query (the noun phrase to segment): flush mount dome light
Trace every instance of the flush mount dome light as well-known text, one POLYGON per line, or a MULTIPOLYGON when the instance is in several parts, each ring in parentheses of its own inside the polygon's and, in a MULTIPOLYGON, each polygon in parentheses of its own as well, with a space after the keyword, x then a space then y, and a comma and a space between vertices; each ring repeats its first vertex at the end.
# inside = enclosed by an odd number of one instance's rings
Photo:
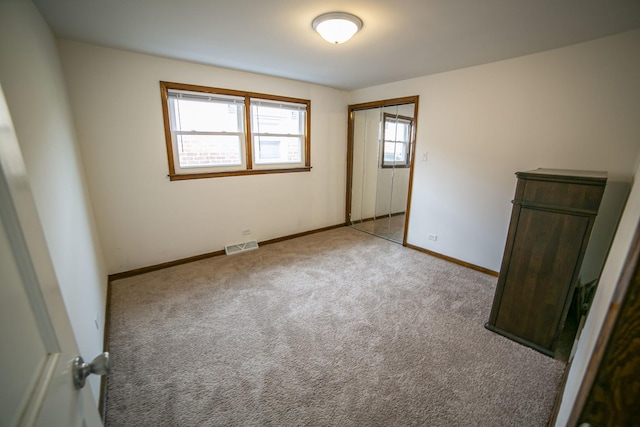
POLYGON ((358 31, 362 28, 363 23, 357 16, 343 12, 331 12, 316 17, 312 22, 312 26, 327 42, 334 44, 340 44, 346 42, 358 31))

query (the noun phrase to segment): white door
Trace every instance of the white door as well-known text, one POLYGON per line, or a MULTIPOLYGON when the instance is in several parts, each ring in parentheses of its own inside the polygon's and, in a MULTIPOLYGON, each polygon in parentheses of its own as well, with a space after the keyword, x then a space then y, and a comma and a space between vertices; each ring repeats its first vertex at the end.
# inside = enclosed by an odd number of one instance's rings
POLYGON ((21 155, 2 89, 0 86, 0 350, 0 426, 50 426, 55 427, 98 426, 102 424, 89 387, 78 390, 74 387, 71 370, 72 360, 79 354, 48 251, 21 155))

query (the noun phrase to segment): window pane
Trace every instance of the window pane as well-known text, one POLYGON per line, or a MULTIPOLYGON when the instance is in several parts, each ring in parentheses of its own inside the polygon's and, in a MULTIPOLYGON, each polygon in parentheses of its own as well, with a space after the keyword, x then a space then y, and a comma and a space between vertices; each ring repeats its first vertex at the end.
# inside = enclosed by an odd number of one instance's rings
POLYGON ((173 98, 171 102, 175 119, 172 130, 185 131, 212 132, 242 132, 243 108, 241 103, 187 99, 173 98))
POLYGON ((407 122, 399 121, 397 125, 396 141, 408 141, 409 139, 409 125, 407 122))
POLYGON ((396 124, 395 122, 390 120, 386 120, 385 123, 385 140, 390 141, 395 140, 396 130, 396 124))
POLYGON ((182 168, 198 168, 216 166, 237 166, 242 165, 241 137, 238 135, 177 135, 179 166, 182 168))
POLYGON ((385 139, 388 141, 409 141, 409 131, 410 127, 408 122, 402 121, 397 121, 390 119, 385 121, 385 139))
POLYGON ((399 142, 398 143, 392 142, 385 142, 384 149, 384 163, 390 163, 399 162, 404 163, 406 160, 406 150, 405 152, 406 144, 399 142))
POLYGON ((298 163, 302 162, 302 138, 298 137, 280 137, 274 136, 254 135, 254 145, 253 145, 255 164, 298 163))
POLYGON ((280 107, 267 104, 265 105, 252 104, 251 110, 252 112, 252 128, 255 133, 266 134, 304 134, 305 111, 286 107, 280 107))

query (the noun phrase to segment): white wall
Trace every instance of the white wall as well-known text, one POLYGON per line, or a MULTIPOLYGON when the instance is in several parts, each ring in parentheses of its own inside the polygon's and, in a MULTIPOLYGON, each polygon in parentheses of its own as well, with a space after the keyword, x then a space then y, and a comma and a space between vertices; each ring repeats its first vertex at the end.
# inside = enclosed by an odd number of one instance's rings
POLYGON ((228 244, 254 239, 261 241, 328 226, 344 223, 344 193, 345 189, 347 104, 345 92, 310 84, 61 40, 59 46, 90 191, 95 208, 96 220, 109 273, 115 273, 218 250, 228 244), (216 178, 169 182, 159 86, 160 80, 311 99, 311 172, 216 178), (248 237, 240 233, 247 228, 253 231, 248 237))
POLYGON ((571 412, 572 408, 596 344, 597 339, 607 313, 610 307, 612 297, 623 269, 626 257, 631 247, 631 242, 640 219, 640 184, 638 180, 640 176, 640 170, 637 169, 633 185, 609 254, 603 270, 597 291, 586 322, 581 334, 575 356, 571 365, 556 423, 557 427, 565 426, 571 412))
MULTIPOLYGON (((83 169, 80 162, 61 68, 53 35, 37 10, 30 1, 0 1, 0 79, 10 111, 27 170, 58 282, 81 354, 90 360, 102 351, 105 300, 107 273, 102 259, 97 235, 93 224, 92 213, 84 182, 83 169), (99 329, 93 324, 96 317, 99 322, 99 329)), ((95 399, 99 394, 99 377, 92 376, 89 380, 95 399)))
POLYGON ((630 32, 550 51, 489 64, 355 91, 348 94, 350 104, 411 95, 420 95, 413 191, 408 240, 411 244, 493 270, 499 270, 506 237, 516 180, 514 172, 541 167, 609 171, 609 180, 601 210, 592 235, 592 241, 583 266, 583 281, 598 277, 640 150, 640 54, 640 29, 630 32), (438 241, 427 240, 428 233, 438 234, 438 241), (422 161, 423 152, 428 152, 428 161, 422 161))

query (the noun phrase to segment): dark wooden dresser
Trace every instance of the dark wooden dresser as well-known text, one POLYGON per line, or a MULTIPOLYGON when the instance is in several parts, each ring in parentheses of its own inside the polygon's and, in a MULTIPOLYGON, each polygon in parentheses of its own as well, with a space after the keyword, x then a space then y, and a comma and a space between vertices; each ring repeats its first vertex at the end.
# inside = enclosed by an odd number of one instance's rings
POLYGON ((486 328, 553 357, 558 338, 563 328, 595 218, 605 189, 607 174, 603 172, 545 169, 538 169, 533 171, 517 172, 517 184, 506 245, 491 313, 486 328))

